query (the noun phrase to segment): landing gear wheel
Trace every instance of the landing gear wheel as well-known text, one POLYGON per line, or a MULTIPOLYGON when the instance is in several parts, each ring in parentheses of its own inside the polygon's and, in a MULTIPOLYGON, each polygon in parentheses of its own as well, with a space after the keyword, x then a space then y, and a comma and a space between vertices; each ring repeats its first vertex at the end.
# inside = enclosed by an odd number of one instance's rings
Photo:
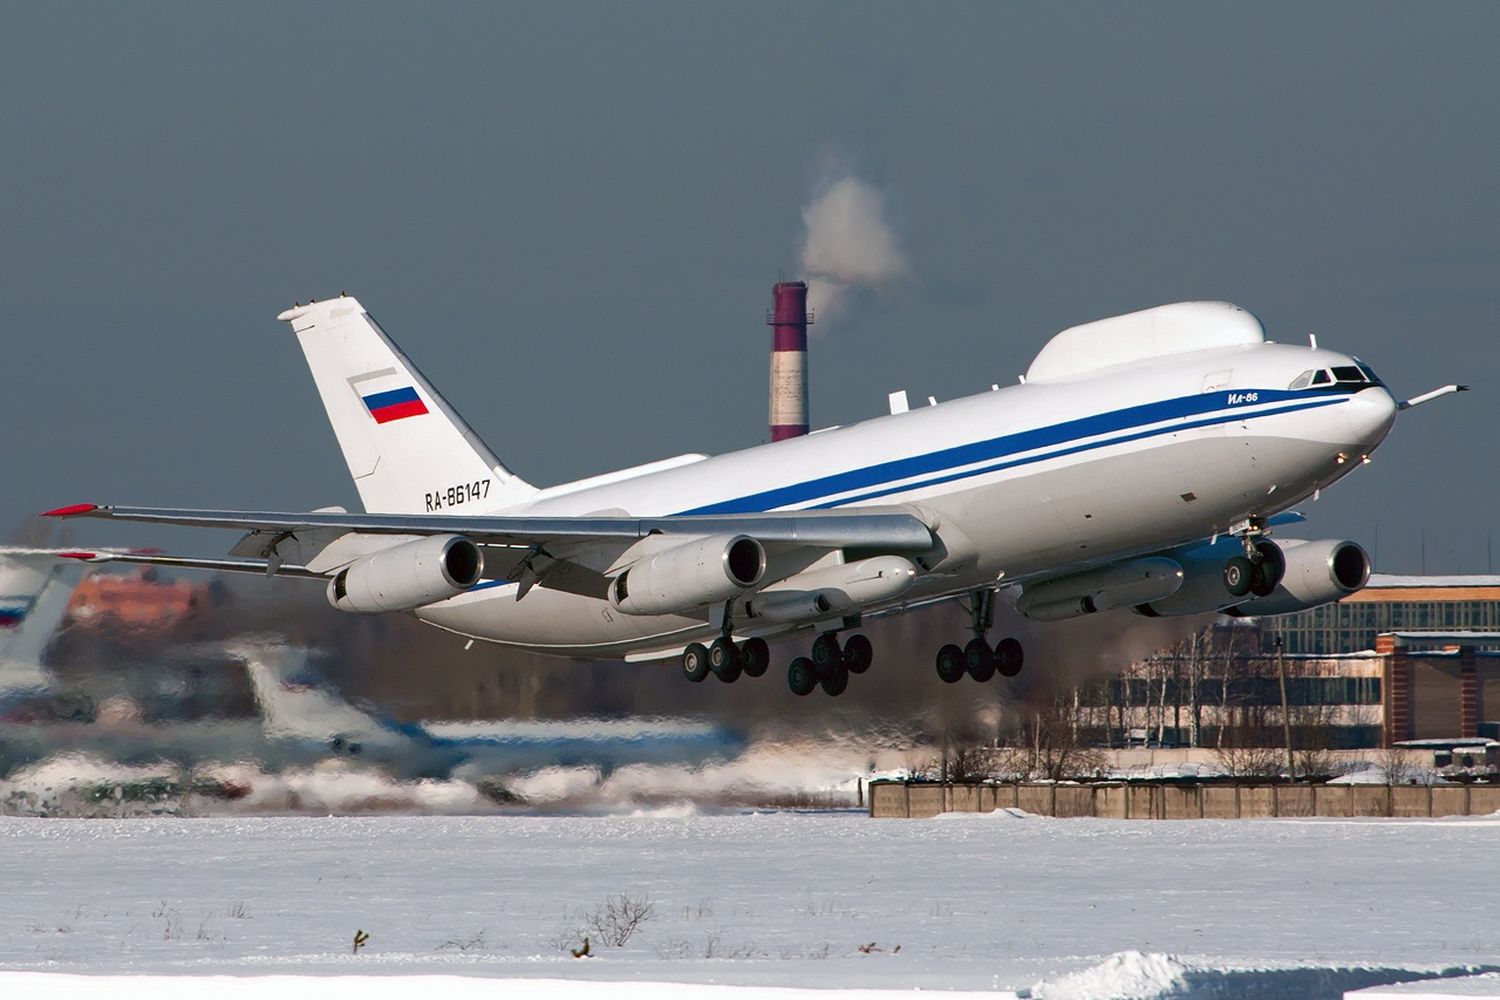
POLYGON ((995 649, 995 669, 1003 677, 1014 677, 1020 673, 1023 665, 1024 657, 1022 644, 1013 637, 1007 637, 1000 640, 995 649))
POLYGON ((710 671, 708 649, 700 643, 693 643, 687 646, 682 656, 682 669, 685 676, 689 681, 696 683, 700 682, 706 678, 710 671))
POLYGON ((845 642, 842 655, 844 663, 850 673, 857 674, 862 674, 870 667, 873 661, 873 648, 869 639, 860 633, 849 637, 845 642))
POLYGON ((957 682, 965 675, 966 665, 963 651, 957 645, 949 643, 941 647, 936 656, 936 668, 939 678, 946 683, 952 684, 957 682))
POLYGON ((769 665, 769 649, 768 644, 764 639, 756 637, 745 641, 740 648, 740 656, 743 673, 748 677, 757 678, 764 675, 769 665))
POLYGON ((1223 582, 1226 590, 1231 596, 1242 597, 1250 592, 1254 570, 1253 564, 1245 556, 1235 556, 1227 560, 1223 569, 1223 582))
POLYGON ((822 678, 820 682, 826 694, 830 696, 837 697, 846 690, 849 680, 849 670, 841 663, 835 665, 833 669, 822 678))
POLYGON ((739 678, 742 667, 739 650, 728 637, 720 637, 713 642, 708 651, 708 666, 723 683, 731 683, 739 678))
POLYGON ((799 696, 805 696, 811 693, 818 683, 817 672, 811 660, 806 657, 796 657, 790 662, 788 670, 788 685, 792 692, 799 696))
POLYGON ((992 679, 995 672, 995 660, 993 652, 986 641, 980 637, 975 637, 968 642, 964 649, 965 666, 968 673, 975 681, 983 683, 992 679))
POLYGON ((814 641, 811 651, 811 658, 820 678, 826 676, 837 666, 842 663, 842 656, 836 636, 831 633, 824 633, 814 641))

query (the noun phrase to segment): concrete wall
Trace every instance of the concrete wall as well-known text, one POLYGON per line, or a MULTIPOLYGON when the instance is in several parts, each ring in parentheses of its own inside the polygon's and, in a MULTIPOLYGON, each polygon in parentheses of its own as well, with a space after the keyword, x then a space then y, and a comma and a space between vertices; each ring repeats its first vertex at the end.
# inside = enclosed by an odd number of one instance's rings
POLYGON ((1139 783, 1074 785, 1026 784, 949 785, 876 781, 869 788, 869 814, 875 818, 928 818, 944 812, 988 812, 1003 808, 1019 808, 1033 814, 1058 818, 1089 817, 1124 819, 1216 819, 1294 817, 1436 817, 1500 813, 1500 785, 1398 786, 1370 785, 1191 785, 1139 783))

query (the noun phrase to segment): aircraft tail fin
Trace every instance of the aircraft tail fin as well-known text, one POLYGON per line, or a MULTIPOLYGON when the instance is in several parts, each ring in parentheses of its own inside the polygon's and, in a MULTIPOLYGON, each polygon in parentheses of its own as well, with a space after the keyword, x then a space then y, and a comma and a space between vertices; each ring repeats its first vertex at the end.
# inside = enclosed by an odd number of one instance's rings
POLYGON ((267 735, 275 739, 313 740, 337 746, 339 742, 365 740, 385 729, 380 720, 345 700, 327 687, 323 680, 312 672, 310 650, 274 636, 261 637, 247 636, 228 643, 224 648, 230 655, 244 662, 257 700, 261 708, 267 735))
POLYGON ((88 568, 85 563, 67 557, 59 550, 0 547, 0 694, 51 687, 51 673, 41 664, 43 653, 65 616, 74 591, 88 568))
POLYGON ((508 470, 354 298, 345 296, 286 310, 277 318, 292 323, 366 512, 373 513, 485 513, 522 503, 537 490, 508 470))

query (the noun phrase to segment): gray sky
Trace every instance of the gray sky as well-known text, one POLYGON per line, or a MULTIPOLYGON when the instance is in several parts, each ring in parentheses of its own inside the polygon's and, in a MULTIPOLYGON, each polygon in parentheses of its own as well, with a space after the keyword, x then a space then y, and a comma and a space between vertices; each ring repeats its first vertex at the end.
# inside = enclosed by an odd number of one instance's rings
MULTIPOLYGON (((769 284, 796 269, 801 211, 832 159, 884 190, 909 277, 863 297, 813 341, 813 423, 849 422, 881 412, 890 388, 947 399, 1013 380, 1052 332, 1074 323, 1182 298, 1227 298, 1260 314, 1274 337, 1357 352, 1404 395, 1463 379, 1478 391, 1406 415, 1373 463, 1307 509, 1318 535, 1347 534, 1377 550, 1378 569, 1415 571, 1424 528, 1429 571, 1483 571, 1494 517, 1500 154, 1500 5, 917 5, 903 4, 45 5, 0 4, 0 316, 7 465, 0 483, 0 528, 16 530, 33 511, 73 501, 301 509, 356 499, 291 332, 273 316, 294 300, 355 292, 506 462, 541 485, 688 451, 727 451, 765 438, 769 284)), ((159 541, 217 553, 231 537, 81 525, 80 540, 159 541)))

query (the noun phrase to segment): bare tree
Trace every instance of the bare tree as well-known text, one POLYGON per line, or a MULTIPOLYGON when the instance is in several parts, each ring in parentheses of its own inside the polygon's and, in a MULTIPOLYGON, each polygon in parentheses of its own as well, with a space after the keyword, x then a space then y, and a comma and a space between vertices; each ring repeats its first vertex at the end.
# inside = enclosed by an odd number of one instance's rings
POLYGON ((1388 747, 1382 749, 1377 758, 1376 767, 1381 773, 1386 783, 1392 785, 1419 784, 1418 778, 1422 776, 1422 770, 1412 762, 1409 752, 1399 748, 1388 747))
POLYGON ((1014 743, 997 748, 994 767, 1001 773, 1021 780, 1042 779, 1057 781, 1100 777, 1107 766, 1107 756, 1097 748, 1083 744, 1066 700, 1060 699, 1034 711, 1026 722, 1014 743))

